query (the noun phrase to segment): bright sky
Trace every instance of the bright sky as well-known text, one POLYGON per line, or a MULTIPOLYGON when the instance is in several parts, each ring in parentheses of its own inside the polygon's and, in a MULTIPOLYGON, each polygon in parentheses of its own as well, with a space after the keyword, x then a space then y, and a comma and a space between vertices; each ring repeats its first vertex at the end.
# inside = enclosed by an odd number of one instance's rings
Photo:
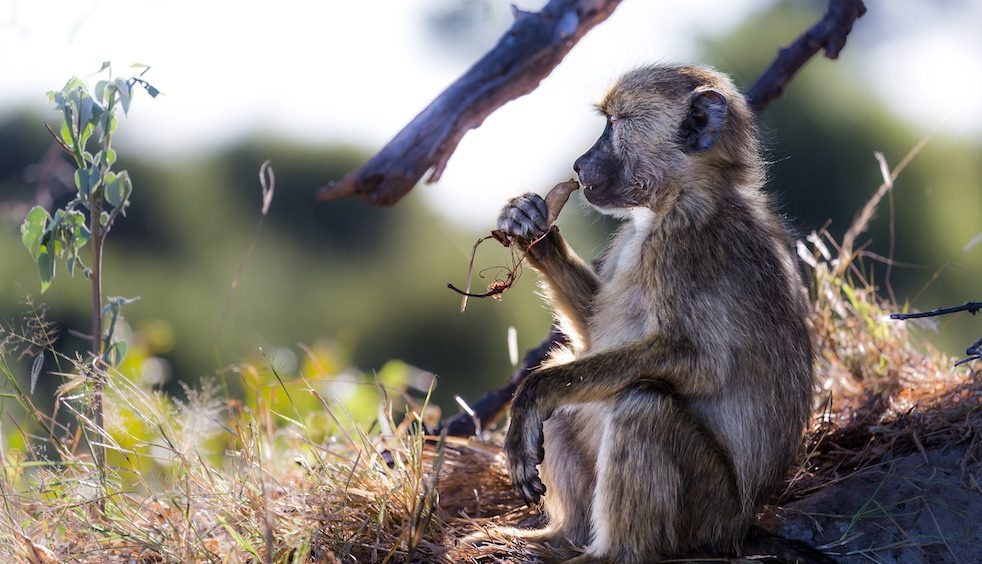
MULTIPOLYGON (((379 148, 477 58, 509 24, 508 1, 481 0, 489 12, 480 37, 487 45, 472 52, 434 42, 425 25, 425 13, 458 0, 390 0, 261 2, 213 0, 0 0, 0 112, 27 104, 45 110, 45 91, 60 87, 70 75, 96 71, 103 60, 112 60, 121 74, 131 62, 153 65, 147 78, 166 94, 156 100, 138 99, 120 137, 146 156, 191 154, 244 134, 356 143, 372 150, 379 148)), ((438 210, 476 231, 484 231, 506 198, 528 190, 542 192, 564 177, 574 158, 589 145, 602 126, 589 109, 608 83, 625 69, 650 61, 694 61, 694 37, 725 32, 767 1, 763 0, 708 0, 704 2, 625 0, 612 17, 589 33, 537 91, 505 106, 464 138, 438 185, 423 187, 424 195, 438 210)), ((982 134, 982 32, 982 7, 954 1, 957 14, 909 0, 869 0, 870 17, 894 30, 874 46, 845 51, 844 56, 859 57, 871 83, 893 109, 928 130, 941 122, 948 131, 977 138, 982 134)), ((543 1, 518 0, 518 6, 535 10, 543 1)))

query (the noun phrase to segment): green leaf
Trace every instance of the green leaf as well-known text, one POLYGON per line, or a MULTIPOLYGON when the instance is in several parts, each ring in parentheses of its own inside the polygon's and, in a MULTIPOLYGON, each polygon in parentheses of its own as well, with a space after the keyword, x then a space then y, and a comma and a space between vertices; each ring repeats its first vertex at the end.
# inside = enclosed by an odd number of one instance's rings
POLYGON ((101 80, 96 83, 95 90, 95 96, 98 101, 108 104, 108 100, 106 96, 106 92, 108 83, 106 80, 101 80))
POLYGON ((105 211, 102 211, 100 215, 100 225, 101 227, 105 227, 108 223, 109 219, 109 213, 105 211))
POLYGON ((129 177, 127 171, 124 171, 114 176, 110 182, 108 173, 106 178, 105 195, 106 200, 113 206, 118 208, 126 204, 132 190, 132 185, 129 177))
POLYGON ((90 122, 86 124, 80 136, 80 140, 79 141, 80 147, 84 148, 88 141, 95 128, 94 124, 90 122))
POLYGON ((118 367, 125 357, 128 350, 128 345, 126 341, 119 340, 115 342, 106 354, 108 362, 109 360, 113 366, 118 367))
POLYGON ((110 61, 104 61, 101 66, 101 67, 98 72, 101 72, 105 70, 110 67, 111 63, 110 61))
POLYGON ((118 78, 115 82, 116 87, 119 93, 121 105, 122 105, 124 113, 128 115, 128 111, 130 104, 131 93, 130 89, 130 85, 127 79, 118 78))
POLYGON ((91 239, 91 234, 85 222, 85 217, 81 212, 73 210, 67 213, 64 223, 66 231, 70 234, 70 241, 68 246, 75 252, 82 248, 91 239))
POLYGON ((22 239, 23 243, 34 260, 37 260, 40 252, 41 242, 50 216, 46 210, 39 206, 34 206, 28 213, 21 227, 22 239))
POLYGON ((83 127, 93 120, 93 110, 95 103, 88 95, 84 95, 80 99, 79 111, 80 121, 83 127))
POLYGON ((72 77, 65 85, 62 90, 67 96, 72 94, 77 95, 78 90, 84 91, 86 87, 85 83, 77 77, 72 77))
POLYGON ((92 190, 91 181, 88 171, 88 169, 77 169, 74 174, 75 185, 79 193, 83 199, 87 199, 92 190))
POLYGON ((57 208, 50 224, 47 229, 49 232, 58 228, 62 222, 66 215, 65 209, 57 208))
POLYGON ((112 149, 109 149, 104 151, 100 151, 96 156, 96 160, 100 161, 108 167, 110 167, 115 163, 117 159, 117 155, 116 151, 112 149))
POLYGON ((121 307, 134 303, 140 300, 140 296, 129 298, 122 296, 112 296, 107 299, 106 303, 102 308, 102 313, 105 315, 112 313, 118 314, 121 307))
POLYGON ((66 110, 66 119, 62 123, 60 131, 60 135, 65 144, 70 148, 74 148, 74 143, 71 131, 68 124, 69 120, 67 116, 72 112, 66 110))
POLYGON ((48 289, 55 274, 55 257, 53 252, 54 242, 50 242, 42 246, 37 260, 41 282, 41 292, 43 293, 48 289))
POLYGON ((156 98, 160 93, 160 91, 155 87, 148 83, 144 85, 147 92, 152 98, 156 98))

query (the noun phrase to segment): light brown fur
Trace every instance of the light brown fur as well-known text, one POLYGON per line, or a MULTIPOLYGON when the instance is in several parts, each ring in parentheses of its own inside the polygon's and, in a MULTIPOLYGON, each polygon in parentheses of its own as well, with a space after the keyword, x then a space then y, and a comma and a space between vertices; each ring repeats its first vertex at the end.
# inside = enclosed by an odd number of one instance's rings
POLYGON ((699 67, 651 66, 628 73, 615 84, 598 109, 612 120, 595 146, 576 162, 586 199, 604 211, 630 220, 617 232, 596 273, 569 248, 556 229, 543 226, 534 194, 513 200, 504 210, 498 226, 525 244, 549 230, 530 253, 533 266, 541 273, 548 297, 573 345, 573 359, 552 362, 529 376, 516 393, 506 445, 512 477, 522 493, 533 502, 543 494, 553 540, 587 548, 575 561, 644 562, 696 553, 737 554, 757 511, 780 483, 799 446, 810 405, 812 356, 799 277, 786 233, 763 192, 763 168, 753 118, 742 97, 725 75, 699 67))

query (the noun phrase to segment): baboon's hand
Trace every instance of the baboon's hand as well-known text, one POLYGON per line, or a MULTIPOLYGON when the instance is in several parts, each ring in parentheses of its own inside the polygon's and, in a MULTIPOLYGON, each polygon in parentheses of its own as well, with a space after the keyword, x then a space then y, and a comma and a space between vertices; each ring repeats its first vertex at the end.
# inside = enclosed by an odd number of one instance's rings
POLYGON ((521 196, 511 199, 503 208, 497 222, 497 228, 514 240, 520 243, 523 247, 547 233, 550 227, 548 220, 549 213, 545 199, 534 193, 527 193, 521 196))
POLYGON ((509 472, 513 482, 525 501, 530 504, 537 502, 545 491, 545 487, 540 478, 536 466, 544 459, 542 420, 533 408, 528 405, 528 394, 524 394, 520 387, 512 406, 511 422, 507 432, 504 446, 508 461, 509 472))

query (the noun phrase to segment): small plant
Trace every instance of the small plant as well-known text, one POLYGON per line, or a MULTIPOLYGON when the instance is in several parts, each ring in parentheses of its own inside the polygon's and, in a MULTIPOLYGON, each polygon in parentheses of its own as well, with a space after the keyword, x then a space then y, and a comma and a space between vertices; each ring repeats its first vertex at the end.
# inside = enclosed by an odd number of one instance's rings
MULTIPOLYGON (((46 291, 55 276, 57 260, 63 260, 70 275, 79 267, 92 286, 91 372, 94 380, 93 416, 98 427, 103 425, 102 384, 101 376, 104 366, 119 364, 126 352, 126 343, 114 339, 114 327, 121 307, 133 299, 114 297, 102 302, 102 254, 107 236, 117 218, 125 213, 132 191, 132 182, 127 172, 112 170, 118 157, 111 143, 118 124, 118 109, 128 114, 135 86, 142 86, 152 98, 160 94, 157 89, 140 77, 150 68, 143 65, 133 65, 143 70, 139 76, 114 79, 109 62, 104 62, 97 74, 106 73, 106 78, 98 81, 92 93, 84 81, 74 76, 61 90, 48 92, 49 99, 63 117, 59 134, 45 124, 57 144, 73 158, 76 168, 74 175, 77 194, 64 208, 55 209, 53 215, 38 205, 31 209, 21 227, 22 241, 38 266, 42 292, 46 291), (83 262, 80 253, 91 242, 91 257, 88 265, 83 262), (103 315, 110 315, 109 327, 103 328, 103 315), (89 142, 94 139, 97 151, 89 152, 89 142)), ((105 461, 104 447, 96 447, 92 453, 100 469, 105 461)))

